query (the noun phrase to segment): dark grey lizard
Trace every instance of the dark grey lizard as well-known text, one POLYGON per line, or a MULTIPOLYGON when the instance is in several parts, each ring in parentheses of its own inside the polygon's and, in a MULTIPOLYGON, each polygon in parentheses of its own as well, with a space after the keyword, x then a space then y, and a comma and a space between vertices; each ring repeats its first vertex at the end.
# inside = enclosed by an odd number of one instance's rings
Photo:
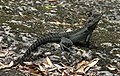
POLYGON ((85 46, 89 46, 89 42, 93 31, 96 27, 96 26, 101 18, 102 14, 98 14, 99 13, 95 14, 92 14, 86 22, 84 27, 74 31, 62 33, 48 34, 37 39, 27 50, 22 57, 19 57, 16 61, 15 59, 15 64, 12 66, 16 66, 18 64, 24 63, 22 62, 25 61, 28 56, 29 58, 29 56, 31 53, 32 52, 39 46, 42 44, 44 44, 54 42, 60 42, 60 44, 63 49, 73 45, 73 44, 77 44, 81 43, 87 45, 85 46))

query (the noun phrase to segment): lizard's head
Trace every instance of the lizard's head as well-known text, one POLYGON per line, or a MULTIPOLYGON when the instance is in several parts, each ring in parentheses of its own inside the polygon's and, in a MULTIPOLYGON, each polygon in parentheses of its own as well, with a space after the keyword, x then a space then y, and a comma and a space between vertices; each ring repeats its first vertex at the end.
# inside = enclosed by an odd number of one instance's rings
POLYGON ((86 23, 85 27, 88 27, 88 31, 89 30, 93 31, 96 27, 96 26, 100 20, 102 15, 103 14, 97 13, 93 13, 90 17, 86 23))

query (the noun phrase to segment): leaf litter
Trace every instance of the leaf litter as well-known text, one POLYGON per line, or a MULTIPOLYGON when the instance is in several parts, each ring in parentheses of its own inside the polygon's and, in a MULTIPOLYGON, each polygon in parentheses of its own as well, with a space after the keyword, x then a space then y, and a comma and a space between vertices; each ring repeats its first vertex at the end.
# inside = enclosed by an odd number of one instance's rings
MULTIPOLYGON (((78 63, 76 64, 78 65, 68 66, 61 62, 57 64, 55 64, 51 61, 49 57, 46 57, 45 60, 44 60, 40 63, 27 62, 23 62, 26 64, 23 66, 19 65, 18 67, 18 71, 19 70, 25 73, 29 73, 34 75, 37 76, 43 75, 48 76, 46 75, 56 76, 60 76, 58 75, 63 76, 76 76, 81 75, 79 76, 87 75, 87 72, 98 63, 99 59, 97 58, 94 59, 90 61, 86 61, 84 60, 78 63)), ((89 74, 89 76, 91 75, 93 74, 89 74)))
MULTIPOLYGON (((94 8, 96 11, 96 9, 100 11, 105 11, 104 16, 105 17, 104 20, 108 21, 106 22, 102 22, 106 24, 105 25, 103 24, 97 29, 99 29, 104 32, 98 32, 94 40, 95 40, 98 45, 100 42, 100 46, 97 46, 99 47, 101 46, 106 48, 107 47, 111 47, 116 48, 116 46, 119 48, 120 44, 119 43, 120 42, 119 37, 120 37, 119 35, 119 18, 120 20, 119 14, 120 10, 119 9, 119 4, 120 4, 119 0, 102 0, 98 1, 88 0, 74 0, 76 1, 68 0, 44 0, 46 1, 38 0, 30 0, 32 1, 25 0, 27 1, 22 0, 18 1, 12 0, 13 1, 2 0, 1 3, 0 8, 2 12, 1 16, 3 15, 3 16, 4 17, 1 17, 1 22, 3 20, 1 27, 4 25, 10 26, 10 24, 16 25, 20 25, 22 23, 23 26, 27 27, 31 27, 31 25, 38 21, 41 22, 48 24, 50 23, 52 25, 71 25, 71 21, 73 23, 73 27, 75 25, 81 24, 78 21, 82 19, 75 17, 83 13, 85 13, 85 11, 89 9, 88 7, 94 8), (62 15, 59 15, 64 18, 59 18, 55 13, 59 10, 60 10, 61 14, 62 15), (55 18, 50 18, 50 22, 49 19, 47 21, 48 16, 53 16, 55 15, 57 21, 53 20, 55 18), (71 11, 68 9, 71 9, 73 14, 68 15, 64 17, 63 17, 65 12, 65 14, 70 14, 67 12, 71 11), (53 6, 62 7, 63 9, 56 10, 57 8, 53 6), (14 16, 12 18, 8 19, 6 18, 10 18, 8 16, 14 16), (41 7, 39 8, 40 4, 42 6, 43 6, 41 11, 41 7), (42 14, 43 15, 45 14, 44 18, 42 18, 42 14), (29 16, 27 12, 31 12, 29 16), (108 29, 113 29, 113 31, 109 32, 111 31, 108 29), (119 42, 117 43, 115 42, 114 41, 115 40, 119 42), (32 20, 34 21, 32 22, 28 22, 32 20), (116 33, 110 33, 112 32, 116 32, 116 33), (36 14, 36 10, 38 13, 36 14), (37 15, 35 16, 31 16, 33 15, 37 15), (33 23, 31 24, 27 24, 29 23, 33 23), (99 33, 101 33, 100 35, 99 37, 99 33), (38 14, 40 16, 37 16, 38 14), (113 41, 113 43, 110 42, 113 41), (63 11, 64 13, 61 12, 63 11), (46 13, 41 13, 44 12, 46 13), (8 15, 6 16, 4 16, 5 15, 8 15), (22 21, 21 19, 22 16, 22 21), (5 22, 4 20, 5 17, 5 22), (70 23, 69 21, 70 18, 70 23), (116 34, 117 33, 118 33, 118 35, 116 34), (50 5, 49 3, 50 1, 50 5), (55 6, 54 4, 55 2, 55 6), (55 12, 53 12, 54 10, 55 12), (75 23, 74 21, 75 19, 75 23), (77 20, 78 22, 76 22, 77 20), (103 43, 102 41, 103 39, 103 43), (115 46, 113 45, 117 45, 115 46), (50 11, 47 11, 48 10, 50 11), (16 17, 17 16, 19 17, 16 17), (109 26, 111 27, 108 27, 109 26), (107 32, 109 33, 106 33, 107 32)), ((95 51, 100 55, 101 55, 101 61, 105 62, 107 64, 102 63, 102 64, 101 68, 107 67, 108 70, 112 71, 116 71, 116 68, 119 74, 120 72, 119 68, 118 70, 120 64, 119 61, 119 49, 114 51, 109 55, 108 51, 110 51, 109 49, 105 49, 105 52, 102 48, 100 51, 98 50, 95 51), (108 64, 113 66, 105 66, 108 65, 108 64), (114 64, 111 63, 114 62, 114 64), (116 64, 118 65, 115 65, 116 64), (114 67, 115 66, 117 67, 114 67)), ((5 50, 4 48, 4 52, 2 49, 1 53, 1 57, 0 58, 4 58, 10 54, 7 49, 5 50)), ((11 28, 8 28, 6 26, 5 33, 5 34, 9 35, 13 37, 14 37, 14 33, 12 36, 12 33, 9 32, 9 29, 11 30, 11 28)), ((64 68, 65 66, 57 64, 53 64, 60 68, 64 68)), ((62 75, 66 76, 69 74, 65 71, 61 73, 63 74, 62 75)), ((3 37, 0 37, 0 43, 4 38, 4 34, 3 37)), ((90 70, 88 66, 88 68, 87 67, 88 64, 83 61, 86 65, 85 67, 88 69, 90 70)), ((58 72, 56 71, 55 70, 55 74, 58 74, 60 70, 58 72)), ((51 71, 55 69, 57 68, 52 68, 51 71)), ((10 39, 12 38, 10 37, 6 37, 10 39)), ((30 65, 34 63, 28 63, 30 65)), ((44 66, 47 67, 49 67, 49 65, 44 66)), ((1 62, 4 66, 5 64, 1 62)), ((101 64, 99 61, 98 64, 101 64)), ((104 70, 105 69, 100 69, 100 70, 104 70)), ((24 36, 23 39, 25 39, 24 36)), ((85 69, 86 68, 82 69, 85 70, 85 69)), ((39 31, 41 32, 40 29, 39 31)), ((38 23, 37 25, 39 25, 38 23)), ((95 58, 94 56, 93 58, 95 58)), ((72 70, 71 68, 70 70, 72 70)), ((67 68, 67 65, 66 66, 67 68)), ((42 67, 41 68, 42 70, 42 67)))

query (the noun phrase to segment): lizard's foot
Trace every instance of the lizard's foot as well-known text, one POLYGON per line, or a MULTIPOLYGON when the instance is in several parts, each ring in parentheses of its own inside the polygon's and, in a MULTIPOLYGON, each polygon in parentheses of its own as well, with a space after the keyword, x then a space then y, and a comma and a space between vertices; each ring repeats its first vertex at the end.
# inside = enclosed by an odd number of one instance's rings
POLYGON ((70 51, 70 49, 69 46, 70 48, 73 44, 73 43, 70 39, 63 37, 61 40, 60 45, 62 50, 66 51, 70 51))

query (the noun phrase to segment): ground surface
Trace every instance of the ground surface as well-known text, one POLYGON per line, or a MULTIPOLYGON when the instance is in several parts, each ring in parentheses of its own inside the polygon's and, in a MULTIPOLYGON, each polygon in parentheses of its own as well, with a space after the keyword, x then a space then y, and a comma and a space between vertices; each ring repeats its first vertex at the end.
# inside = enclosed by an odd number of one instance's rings
MULTIPOLYGON (((110 72, 112 71, 106 67, 109 65, 113 65, 112 66, 118 69, 120 69, 120 1, 118 0, 51 0, 29 0, 31 1, 25 0, 17 0, 19 1, 14 0, 10 1, 6 0, 1 0, 0 5, 0 44, 1 42, 0 48, 4 50, 4 49, 8 49, 11 53, 10 55, 0 57, 0 62, 7 64, 8 63, 12 60, 24 53, 28 46, 32 44, 34 40, 36 40, 38 36, 39 36, 45 33, 54 32, 63 32, 70 29, 74 30, 75 29, 82 27, 82 26, 88 18, 87 16, 87 12, 95 10, 99 12, 103 12, 103 16, 101 20, 98 25, 98 27, 94 32, 91 40, 92 44, 96 46, 97 48, 90 49, 86 48, 76 47, 74 46, 76 49, 73 48, 72 54, 68 53, 69 52, 64 52, 57 48, 59 46, 56 44, 48 44, 40 46, 38 49, 43 55, 42 58, 40 55, 39 59, 37 56, 37 60, 41 60, 45 58, 47 56, 49 56, 52 61, 60 61, 64 63, 65 64, 72 65, 76 62, 81 60, 81 56, 85 57, 87 61, 88 60, 91 60, 95 58, 100 58, 100 60, 97 65, 98 65, 100 71, 98 71, 98 76, 102 73, 102 76, 112 76, 114 75, 119 76, 119 74, 114 72, 110 72), (47 55, 48 52, 52 53, 51 55, 47 55), (82 52, 82 53, 78 55, 78 51, 82 52), (65 57, 67 59, 65 59, 61 57, 65 57), (83 52, 84 49, 84 54, 83 52)), ((11 70, 4 71, 0 71, 0 76, 22 76, 27 75, 16 70, 11 69, 11 70)), ((35 58, 32 59, 36 60, 35 58)))

